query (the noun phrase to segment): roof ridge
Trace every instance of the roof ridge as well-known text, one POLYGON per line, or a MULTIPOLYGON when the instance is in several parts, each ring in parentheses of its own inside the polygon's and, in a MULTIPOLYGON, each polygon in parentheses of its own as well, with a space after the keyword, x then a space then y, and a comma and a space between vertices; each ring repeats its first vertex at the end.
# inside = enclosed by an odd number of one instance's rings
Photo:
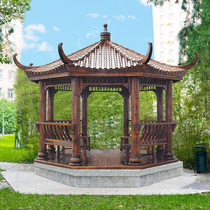
MULTIPOLYGON (((121 45, 114 42, 111 42, 114 44, 125 49, 126 50, 130 51, 139 56, 146 57, 144 55, 138 52, 126 47, 121 45)), ((138 61, 136 58, 135 61, 138 61)))
POLYGON ((97 42, 89 46, 75 52, 67 56, 67 57, 72 56, 77 53, 86 49, 90 47, 93 47, 91 49, 86 52, 86 53, 82 55, 78 58, 77 59, 73 59, 73 61, 77 61, 80 60, 91 53, 93 50, 94 52, 94 49, 98 47, 101 41, 100 41, 98 42, 97 42))
MULTIPOLYGON (((118 48, 120 47, 124 47, 120 45, 111 41, 109 41, 109 43, 110 47, 111 47, 117 51, 121 56, 127 59, 134 61, 136 61, 136 59, 134 59, 126 53, 125 52, 121 52, 123 51, 118 48)), ((130 50, 128 49, 127 49, 125 50, 130 50)))

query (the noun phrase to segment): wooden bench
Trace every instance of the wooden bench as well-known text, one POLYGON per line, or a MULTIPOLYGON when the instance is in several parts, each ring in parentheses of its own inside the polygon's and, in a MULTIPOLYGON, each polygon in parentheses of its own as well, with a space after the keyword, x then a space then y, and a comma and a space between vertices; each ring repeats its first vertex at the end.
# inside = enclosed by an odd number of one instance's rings
MULTIPOLYGON (((169 126, 172 126, 172 132, 177 124, 173 122, 166 123, 168 122, 149 122, 141 121, 140 124, 141 129, 140 133, 140 137, 139 139, 141 148, 147 148, 147 154, 151 154, 154 155, 154 146, 157 145, 166 145, 167 143, 167 132, 169 128, 169 126)), ((121 137, 121 150, 125 149, 126 151, 126 160, 128 163, 129 159, 129 152, 131 147, 129 141, 130 138, 131 140, 131 136, 125 136, 121 137), (125 144, 123 143, 126 142, 125 144)))
MULTIPOLYGON (((46 145, 50 145, 57 146, 57 157, 59 160, 60 156, 60 147, 62 147, 62 154, 65 154, 65 150, 68 149, 72 149, 72 140, 71 133, 72 125, 71 120, 61 120, 63 121, 45 122, 37 122, 36 125, 39 131, 41 130, 42 128, 45 134, 45 140, 44 144, 46 145)), ((82 142, 86 142, 86 144, 83 143, 81 146, 82 152, 82 156, 84 160, 86 155, 86 151, 87 149, 90 150, 90 137, 88 136, 81 136, 80 138, 84 141, 82 142)))

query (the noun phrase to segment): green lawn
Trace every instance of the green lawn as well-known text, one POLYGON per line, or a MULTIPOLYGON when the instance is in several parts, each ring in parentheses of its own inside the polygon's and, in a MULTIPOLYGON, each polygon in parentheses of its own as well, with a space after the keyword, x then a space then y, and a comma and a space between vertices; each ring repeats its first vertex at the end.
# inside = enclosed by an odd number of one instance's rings
POLYGON ((14 135, 5 135, 0 137, 2 137, 2 139, 0 139, 0 162, 27 162, 28 157, 28 153, 26 149, 20 148, 14 148, 15 144, 15 139, 14 135))
MULTIPOLYGON (((0 209, 12 209, 10 210, 19 209, 60 209, 101 209, 99 210, 108 209, 162 209, 206 209, 210 209, 210 194, 181 195, 170 195, 138 196, 108 196, 68 195, 46 195, 26 194, 22 194, 14 192, 7 188, 0 190, 0 209)), ((23 149, 14 149, 14 135, 5 135, 0 141, 0 161, 11 162, 26 162, 27 158, 27 150, 23 149)), ((2 176, 0 174, 0 181, 2 180, 2 176)))
POLYGON ((95 209, 99 210, 108 209, 155 209, 161 210, 164 209, 171 209, 175 210, 186 209, 209 209, 210 205, 210 194, 179 195, 168 195, 160 196, 162 195, 144 196, 97 196, 79 195, 81 196, 73 195, 52 195, 22 194, 13 192, 8 189, 0 190, 0 209, 64 209, 95 209))

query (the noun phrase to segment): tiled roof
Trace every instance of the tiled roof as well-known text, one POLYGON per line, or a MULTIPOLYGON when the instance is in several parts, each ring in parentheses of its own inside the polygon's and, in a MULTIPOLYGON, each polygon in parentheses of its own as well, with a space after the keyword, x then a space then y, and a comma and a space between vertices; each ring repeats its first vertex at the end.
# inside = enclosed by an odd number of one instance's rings
POLYGON ((61 43, 58 48, 61 59, 45 65, 35 67, 29 66, 30 67, 24 66, 18 62, 14 54, 14 61, 18 67, 24 70, 26 74, 40 75, 41 74, 50 74, 54 72, 60 72, 65 69, 64 67, 65 65, 83 68, 87 70, 92 69, 96 70, 99 69, 108 70, 121 69, 125 69, 128 71, 132 69, 139 69, 138 66, 144 65, 144 71, 151 71, 158 72, 161 74, 177 74, 183 76, 189 68, 191 68, 196 64, 198 57, 196 53, 196 59, 190 64, 186 66, 173 66, 161 63, 157 61, 150 59, 152 51, 152 46, 150 42, 150 47, 146 56, 132 50, 124 47, 114 42, 110 41, 110 34, 107 30, 107 26, 105 23, 104 28, 104 32, 101 33, 101 40, 98 42, 80 50, 67 56, 64 54, 61 43))
MULTIPOLYGON (((78 51, 67 56, 72 61, 74 66, 78 66, 82 68, 93 69, 122 69, 132 67, 134 67, 138 65, 142 65, 141 60, 145 57, 141 54, 129 49, 122 46, 111 41, 105 40, 107 41, 100 41, 96 43, 78 51)), ((179 67, 174 67, 170 65, 164 64, 151 59, 148 63, 147 66, 152 69, 156 71, 168 74, 174 74, 182 72, 186 70, 179 67)), ((26 73, 31 73, 40 74, 41 72, 45 73, 49 73, 53 71, 60 70, 64 65, 60 59, 51 63, 37 67, 31 68, 26 69, 26 73)))
POLYGON ((93 45, 93 46, 85 48, 84 49, 77 52, 68 56, 67 57, 72 60, 73 60, 73 65, 87 68, 98 69, 117 69, 135 66, 138 64, 137 60, 143 59, 143 56, 135 52, 121 46, 111 41, 106 41, 102 42, 100 41, 93 45))

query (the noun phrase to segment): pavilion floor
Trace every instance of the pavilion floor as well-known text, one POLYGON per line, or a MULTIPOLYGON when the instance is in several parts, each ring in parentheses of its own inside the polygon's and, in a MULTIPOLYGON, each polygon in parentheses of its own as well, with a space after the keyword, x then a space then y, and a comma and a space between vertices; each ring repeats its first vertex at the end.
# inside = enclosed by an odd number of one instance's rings
POLYGON ((40 160, 36 159, 35 162, 38 162, 51 165, 75 169, 128 169, 142 169, 157 166, 175 162, 179 161, 178 160, 177 158, 170 160, 165 159, 164 155, 158 155, 155 153, 154 155, 150 154, 147 154, 146 151, 141 151, 141 157, 142 161, 140 166, 132 166, 128 164, 126 164, 125 157, 125 151, 121 151, 118 149, 92 149, 89 151, 87 151, 87 161, 85 165, 81 166, 73 166, 69 165, 70 163, 70 159, 72 155, 72 151, 70 150, 66 150, 65 153, 61 153, 59 159, 56 154, 47 159, 49 160, 40 160))

